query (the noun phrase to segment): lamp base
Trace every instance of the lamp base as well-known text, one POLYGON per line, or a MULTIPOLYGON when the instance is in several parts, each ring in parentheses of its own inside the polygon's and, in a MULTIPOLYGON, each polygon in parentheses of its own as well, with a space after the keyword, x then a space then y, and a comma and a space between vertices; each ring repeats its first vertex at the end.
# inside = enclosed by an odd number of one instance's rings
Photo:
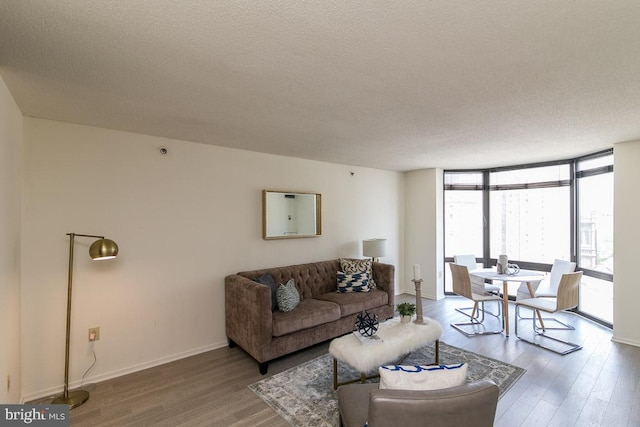
POLYGON ((65 398, 64 394, 55 398, 52 402, 52 404, 66 404, 70 406, 70 409, 80 406, 86 402, 89 398, 89 392, 82 390, 77 390, 68 392, 68 396, 69 397, 65 398))

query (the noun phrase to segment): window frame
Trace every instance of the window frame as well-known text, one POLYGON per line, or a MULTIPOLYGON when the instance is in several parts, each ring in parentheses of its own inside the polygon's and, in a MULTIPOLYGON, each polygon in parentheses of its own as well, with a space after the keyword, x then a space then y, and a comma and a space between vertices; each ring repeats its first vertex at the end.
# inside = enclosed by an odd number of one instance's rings
MULTIPOLYGON (((446 169, 443 173, 482 173, 482 184, 443 184, 443 192, 461 190, 474 190, 483 192, 483 254, 475 260, 486 268, 496 264, 497 259, 490 257, 490 244, 491 240, 490 221, 490 191, 529 189, 559 187, 569 186, 569 201, 570 260, 577 263, 576 271, 582 271, 584 275, 611 282, 612 287, 614 275, 603 272, 585 268, 578 264, 579 258, 577 253, 579 241, 579 226, 580 222, 578 216, 580 178, 615 172, 613 164, 582 170, 577 169, 578 163, 588 160, 613 155, 613 148, 574 158, 554 161, 479 169, 446 169), (569 165, 569 178, 530 184, 503 184, 490 186, 490 173, 558 165, 569 165)), ((518 259, 518 263, 521 268, 550 272, 552 264, 530 262, 518 259)), ((612 329, 613 324, 583 312, 577 307, 572 311, 612 329)), ((444 268, 447 263, 453 262, 453 257, 444 256, 444 268)), ((443 253, 446 253, 446 241, 443 241, 443 253)), ((447 213, 443 212, 443 219, 447 213)), ((451 291, 445 294, 452 295, 451 291)), ((442 206, 444 211, 447 206, 442 206)))

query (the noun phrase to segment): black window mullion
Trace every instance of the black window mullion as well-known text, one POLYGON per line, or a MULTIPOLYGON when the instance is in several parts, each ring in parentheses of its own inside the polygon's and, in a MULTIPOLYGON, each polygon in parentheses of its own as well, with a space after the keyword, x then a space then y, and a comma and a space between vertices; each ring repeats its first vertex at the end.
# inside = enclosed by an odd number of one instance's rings
POLYGON ((491 266, 490 261, 490 223, 489 225, 490 217, 490 192, 489 190, 490 184, 489 180, 490 174, 486 169, 483 173, 483 242, 483 265, 486 269, 491 266))
MULTIPOLYGON (((579 225, 577 203, 578 203, 577 196, 577 188, 576 179, 571 179, 570 190, 570 255, 571 261, 578 263, 577 250, 578 246, 577 242, 578 238, 577 228, 579 225)), ((570 163, 570 176, 575 177, 576 162, 574 161, 570 163)))
POLYGON ((575 175, 577 179, 587 177, 613 172, 613 165, 608 165, 604 166, 587 170, 579 171, 575 172, 575 175))
POLYGON ((570 179, 566 180, 550 181, 545 182, 533 183, 511 184, 506 184, 496 185, 490 186, 490 191, 517 190, 526 189, 538 189, 560 187, 567 186, 571 186, 571 180, 570 179))

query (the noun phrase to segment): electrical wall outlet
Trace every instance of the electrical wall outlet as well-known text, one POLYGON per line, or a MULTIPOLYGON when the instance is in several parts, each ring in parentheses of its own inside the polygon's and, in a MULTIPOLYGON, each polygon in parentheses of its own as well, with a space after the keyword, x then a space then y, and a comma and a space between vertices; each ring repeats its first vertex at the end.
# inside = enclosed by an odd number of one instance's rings
POLYGON ((89 342, 91 342, 96 341, 100 339, 100 327, 95 327, 93 328, 89 328, 88 333, 88 338, 89 342))

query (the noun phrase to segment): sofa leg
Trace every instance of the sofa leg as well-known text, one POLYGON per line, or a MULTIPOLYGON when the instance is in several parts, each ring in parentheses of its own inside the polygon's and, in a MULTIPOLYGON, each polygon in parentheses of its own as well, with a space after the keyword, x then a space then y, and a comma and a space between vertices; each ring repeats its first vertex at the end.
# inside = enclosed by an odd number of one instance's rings
POLYGON ((237 344, 232 340, 228 338, 228 344, 229 348, 233 348, 237 346, 237 344))
POLYGON ((268 362, 259 362, 259 371, 261 375, 265 375, 267 373, 268 369, 268 362))

